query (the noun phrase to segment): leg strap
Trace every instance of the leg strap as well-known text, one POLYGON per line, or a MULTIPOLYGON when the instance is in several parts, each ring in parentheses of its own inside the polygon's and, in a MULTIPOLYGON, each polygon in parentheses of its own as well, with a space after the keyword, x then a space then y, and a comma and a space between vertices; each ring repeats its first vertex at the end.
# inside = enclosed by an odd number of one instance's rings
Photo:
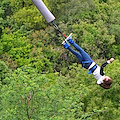
POLYGON ((71 46, 67 43, 64 43, 66 44, 62 47, 67 49, 67 48, 71 46))

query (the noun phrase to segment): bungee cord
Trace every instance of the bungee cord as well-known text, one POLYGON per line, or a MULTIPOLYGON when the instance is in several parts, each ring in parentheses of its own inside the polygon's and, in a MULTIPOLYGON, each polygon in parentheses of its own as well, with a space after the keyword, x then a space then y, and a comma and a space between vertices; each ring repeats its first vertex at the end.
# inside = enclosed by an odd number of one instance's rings
POLYGON ((61 32, 57 25, 56 25, 54 21, 50 22, 53 24, 54 29, 58 31, 63 37, 67 38, 67 36, 65 34, 61 32))

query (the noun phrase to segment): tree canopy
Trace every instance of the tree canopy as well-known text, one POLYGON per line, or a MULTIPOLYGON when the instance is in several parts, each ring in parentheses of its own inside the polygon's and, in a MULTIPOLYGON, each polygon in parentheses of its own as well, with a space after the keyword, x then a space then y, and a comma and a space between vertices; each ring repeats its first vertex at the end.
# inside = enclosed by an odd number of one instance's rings
POLYGON ((94 120, 119 120, 120 116, 120 101, 119 91, 120 89, 120 49, 120 0, 42 0, 48 8, 54 15, 56 17, 55 22, 63 33, 67 36, 72 32, 73 34, 72 39, 78 44, 87 52, 98 65, 100 65, 104 62, 112 57, 116 60, 105 68, 105 73, 113 79, 113 83, 111 89, 105 90, 96 84, 96 80, 92 75, 88 75, 88 71, 83 68, 82 67, 76 57, 62 47, 63 38, 51 25, 46 22, 44 18, 34 5, 31 0, 1 0, 0 3, 0 120, 16 120, 20 119, 27 120, 94 120))

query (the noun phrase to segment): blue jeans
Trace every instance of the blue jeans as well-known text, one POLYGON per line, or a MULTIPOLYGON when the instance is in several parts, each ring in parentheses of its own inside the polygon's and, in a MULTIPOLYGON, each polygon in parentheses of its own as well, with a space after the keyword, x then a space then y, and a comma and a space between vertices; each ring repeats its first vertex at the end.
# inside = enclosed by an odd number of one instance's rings
POLYGON ((79 46, 74 42, 70 45, 72 45, 80 52, 78 52, 74 50, 69 46, 67 49, 77 57, 81 63, 84 68, 88 69, 91 64, 93 61, 89 55, 79 46), (85 61, 90 61, 87 63, 82 63, 85 61))

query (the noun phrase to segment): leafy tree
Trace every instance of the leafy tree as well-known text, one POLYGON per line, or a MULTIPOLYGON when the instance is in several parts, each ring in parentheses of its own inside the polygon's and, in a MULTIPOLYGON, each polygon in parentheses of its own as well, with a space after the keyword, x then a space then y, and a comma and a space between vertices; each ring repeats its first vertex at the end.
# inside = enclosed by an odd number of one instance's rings
POLYGON ((51 28, 47 28, 44 32, 43 30, 37 31, 36 31, 31 35, 29 36, 30 42, 34 47, 33 48, 33 49, 30 54, 31 57, 34 57, 33 60, 33 64, 36 64, 36 68, 37 66, 39 70, 42 68, 46 68, 47 71, 53 71, 52 69, 56 70, 57 63, 59 62, 59 55, 63 52, 61 51, 62 49, 57 47, 57 40, 56 43, 54 38, 53 40, 53 36, 55 39, 54 34, 50 34, 52 33, 53 33, 53 28, 49 27, 51 28), (36 61, 40 61, 37 64, 35 63, 34 62, 36 61), (43 64, 40 68, 40 63, 43 64), (50 38, 49 36, 50 35, 50 38))
MULTIPOLYGON (((2 46, 1 49, 2 47, 1 52, 3 54, 8 53, 13 60, 18 62, 18 66, 20 66, 24 64, 24 62, 26 63, 28 57, 28 53, 32 50, 30 50, 31 46, 32 45, 28 44, 26 39, 27 39, 26 37, 19 33, 19 31, 12 33, 8 33, 10 34, 6 33, 9 32, 9 31, 5 29, 3 33, 5 33, 1 36, 1 40, 0 41, 2 46), (20 60, 21 58, 22 60, 22 61, 20 60), (22 59, 23 58, 25 59, 22 59)), ((27 63, 28 65, 28 62, 27 63)))
POLYGON ((11 74, 11 77, 5 78, 4 81, 9 81, 9 85, 6 85, 2 87, 0 96, 1 98, 1 107, 0 105, 1 110, 0 114, 2 119, 14 119, 12 120, 19 119, 66 119, 70 119, 75 118, 75 113, 78 114, 82 114, 74 112, 79 108, 81 112, 81 109, 82 103, 79 103, 79 97, 80 93, 81 95, 85 93, 86 90, 82 84, 80 88, 79 87, 79 92, 75 93, 74 89, 73 89, 66 84, 71 82, 69 81, 63 77, 58 78, 58 73, 44 74, 43 75, 39 74, 38 74, 36 70, 30 67, 26 66, 25 66, 13 71, 15 72, 11 74), (80 91, 80 89, 83 90, 84 91, 80 91))
MULTIPOLYGON (((46 57, 49 55, 47 55, 48 53, 46 49, 42 43, 41 39, 40 42, 41 43, 37 43, 43 45, 38 47, 43 47, 45 48, 40 48, 34 47, 32 47, 36 45, 35 44, 31 45, 27 37, 20 33, 20 31, 17 31, 12 33, 12 32, 8 34, 7 32, 9 31, 5 30, 4 29, 4 33, 1 38, 1 54, 4 54, 0 56, 3 60, 7 60, 8 62, 8 59, 4 59, 5 54, 8 53, 8 54, 12 60, 12 61, 16 61, 17 63, 17 67, 23 66, 24 65, 28 65, 28 64, 34 67, 40 71, 38 72, 43 72, 47 71, 52 72, 52 69, 51 64, 49 60, 49 59, 53 60, 51 58, 54 54, 51 52, 53 55, 50 57, 46 57)), ((47 48, 48 50, 51 48, 47 48)), ((49 54, 50 56, 50 53, 49 54)))
POLYGON ((6 18, 6 16, 11 15, 11 9, 9 5, 10 4, 10 0, 1 0, 0 3, 0 17, 2 18, 6 18))
POLYGON ((6 17, 12 14, 11 11, 11 9, 9 5, 10 4, 10 0, 1 0, 0 3, 0 37, 2 32, 2 27, 6 25, 7 24, 6 19, 6 17))
POLYGON ((10 70, 7 66, 3 61, 0 61, 0 83, 5 84, 7 84, 2 80, 5 79, 7 77, 10 72, 10 70))
POLYGON ((21 9, 13 15, 13 16, 15 23, 17 23, 18 26, 21 26, 26 24, 30 25, 28 27, 32 28, 41 29, 45 27, 46 25, 42 23, 45 21, 45 20, 41 14, 39 12, 33 5, 30 9, 28 9, 25 7, 22 9, 21 9))
POLYGON ((32 3, 32 1, 30 0, 25 1, 27 0, 11 0, 10 7, 11 5, 13 13, 17 12, 21 9, 25 7, 29 7, 32 3))

